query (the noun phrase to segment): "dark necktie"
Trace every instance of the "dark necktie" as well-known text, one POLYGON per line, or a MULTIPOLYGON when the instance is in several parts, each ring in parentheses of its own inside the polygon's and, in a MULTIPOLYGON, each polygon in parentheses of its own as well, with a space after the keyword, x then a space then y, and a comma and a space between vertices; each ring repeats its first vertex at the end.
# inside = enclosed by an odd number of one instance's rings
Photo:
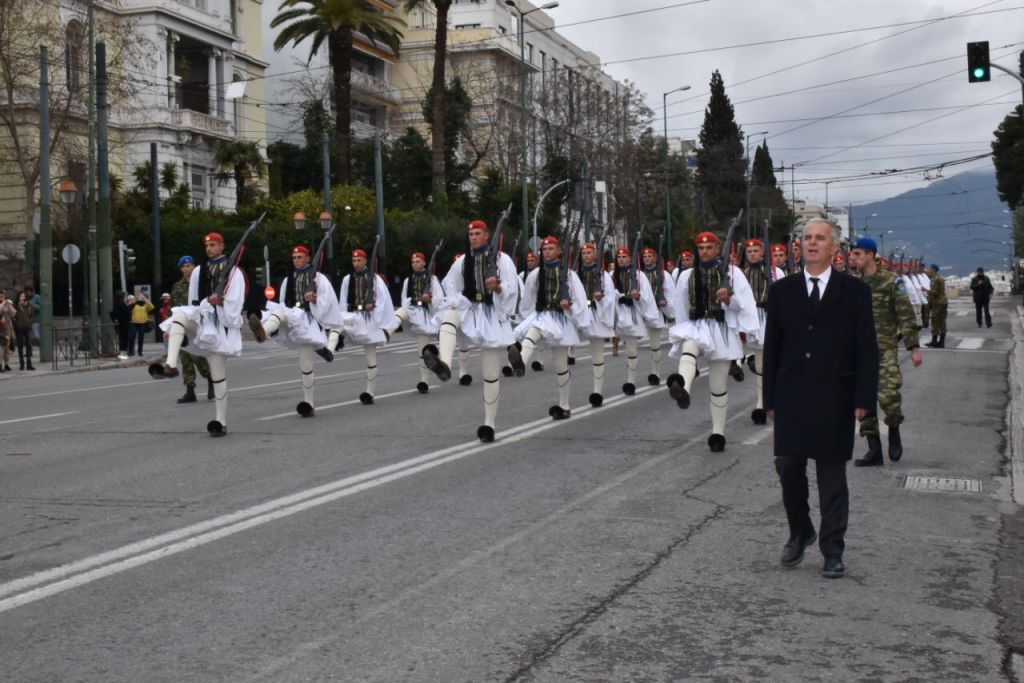
POLYGON ((810 301, 813 310, 816 310, 821 301, 819 286, 818 288, 819 278, 815 277, 809 278, 812 283, 812 289, 810 295, 810 301))

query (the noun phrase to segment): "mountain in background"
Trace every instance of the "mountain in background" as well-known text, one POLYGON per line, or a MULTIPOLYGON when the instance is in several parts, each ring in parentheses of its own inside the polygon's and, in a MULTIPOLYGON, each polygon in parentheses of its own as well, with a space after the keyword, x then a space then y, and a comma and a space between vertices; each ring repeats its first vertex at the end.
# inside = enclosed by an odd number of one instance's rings
POLYGON ((1005 211, 1009 208, 997 197, 994 167, 989 166, 935 181, 926 188, 919 188, 879 202, 853 206, 853 226, 857 234, 863 234, 867 224, 868 234, 877 241, 884 235, 882 250, 887 258, 890 251, 906 249, 907 256, 925 257, 927 263, 941 264, 943 276, 968 274, 980 266, 988 269, 1005 269, 1005 260, 1010 256, 1012 231, 997 226, 1012 225, 1012 216, 1005 211))

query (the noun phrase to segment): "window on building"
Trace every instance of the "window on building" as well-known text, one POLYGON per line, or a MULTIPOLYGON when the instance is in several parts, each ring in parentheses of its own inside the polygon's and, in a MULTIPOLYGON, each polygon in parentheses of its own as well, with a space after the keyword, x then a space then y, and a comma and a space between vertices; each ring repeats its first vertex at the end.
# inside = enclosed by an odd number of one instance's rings
POLYGON ((534 46, 527 42, 528 61, 530 64, 534 64, 534 46))
MULTIPOLYGON (((242 103, 244 98, 236 98, 232 100, 231 99, 233 112, 233 122, 236 136, 241 135, 242 129, 241 122, 242 124, 242 103)), ((237 73, 233 73, 232 82, 239 82, 243 80, 241 75, 237 73)))
POLYGON ((466 24, 455 25, 455 30, 472 29, 480 28, 482 24, 478 23, 472 23, 466 24))
POLYGON ((79 88, 82 81, 84 68, 83 59, 85 47, 85 28, 81 22, 73 20, 68 23, 65 33, 65 47, 66 81, 69 92, 76 92, 79 88))

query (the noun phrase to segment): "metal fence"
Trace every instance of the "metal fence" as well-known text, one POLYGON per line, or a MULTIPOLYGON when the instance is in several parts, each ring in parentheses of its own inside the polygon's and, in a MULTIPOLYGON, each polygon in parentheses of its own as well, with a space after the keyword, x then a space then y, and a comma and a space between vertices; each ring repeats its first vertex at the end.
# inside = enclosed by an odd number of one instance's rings
POLYGON ((104 357, 116 357, 118 350, 118 337, 115 323, 101 324, 94 335, 88 325, 57 327, 52 327, 52 370, 58 370, 62 362, 72 367, 77 363, 87 366, 91 364, 92 360, 104 357))

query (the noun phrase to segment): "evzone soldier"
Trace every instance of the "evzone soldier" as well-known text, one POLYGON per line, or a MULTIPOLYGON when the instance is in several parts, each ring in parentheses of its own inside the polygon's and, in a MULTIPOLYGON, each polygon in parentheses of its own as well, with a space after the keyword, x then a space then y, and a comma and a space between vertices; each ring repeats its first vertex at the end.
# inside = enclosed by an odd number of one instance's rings
POLYGON ((918 298, 920 302, 920 328, 925 328, 929 326, 930 322, 929 318, 928 295, 930 288, 930 281, 923 269, 923 262, 915 260, 912 264, 910 279, 918 293, 918 298))
MULTIPOLYGON (((529 311, 523 311, 521 303, 522 297, 522 287, 525 286, 526 280, 530 273, 534 271, 538 266, 540 262, 539 256, 536 252, 529 250, 526 255, 524 270, 519 272, 520 288, 520 294, 518 300, 516 316, 513 319, 513 325, 517 325, 529 311)), ((544 364, 539 360, 535 359, 530 362, 530 366, 532 370, 539 372, 544 371, 544 364)), ((513 372, 511 366, 507 365, 503 367, 503 374, 507 377, 512 376, 513 372)), ((573 363, 572 354, 570 348, 570 363, 573 363)))
POLYGON ((771 258, 773 266, 785 272, 788 265, 787 261, 788 255, 785 244, 774 244, 771 248, 771 258))
POLYGON ((674 283, 669 273, 662 268, 657 252, 648 246, 642 250, 643 273, 651 287, 652 293, 657 306, 657 311, 653 318, 645 318, 646 329, 651 356, 652 370, 647 379, 650 386, 658 386, 661 380, 662 340, 669 327, 672 316, 672 303, 674 292, 674 283))
POLYGON ((604 341, 615 336, 615 312, 617 295, 611 275, 603 268, 595 247, 593 243, 585 243, 581 246, 578 276, 582 284, 591 315, 586 326, 580 328, 580 335, 589 341, 593 373, 593 391, 588 398, 591 406, 598 407, 603 404, 603 386, 605 373, 604 352, 604 341))
POLYGON ((792 272, 790 274, 803 272, 802 247, 799 239, 793 239, 790 246, 792 253, 792 272))
POLYGON ((579 278, 562 257, 561 245, 556 237, 548 236, 541 243, 542 263, 527 275, 520 304, 523 320, 515 329, 515 335, 521 345, 521 362, 525 365, 531 359, 542 339, 551 349, 558 386, 559 402, 550 408, 549 415, 556 420, 570 418, 570 374, 568 360, 568 350, 581 342, 577 327, 587 328, 590 316, 586 293, 579 278))
POLYGON ((683 272, 693 267, 694 261, 694 254, 688 250, 683 250, 679 255, 677 267, 672 272, 673 283, 677 283, 679 278, 683 272))
MULTIPOLYGON (((214 387, 210 377, 210 371, 208 361, 203 356, 194 356, 183 349, 179 350, 179 358, 182 368, 182 375, 186 390, 184 395, 176 401, 180 404, 197 402, 195 391, 196 377, 197 372, 207 380, 207 400, 214 400, 214 387)), ((173 285, 171 292, 171 299, 172 307, 186 306, 189 302, 189 286, 191 274, 195 267, 192 256, 185 255, 179 258, 177 265, 183 277, 173 285)))
POLYGON ((914 312, 915 320, 918 330, 922 329, 922 326, 917 319, 917 312, 923 300, 921 292, 916 282, 911 274, 912 262, 905 261, 900 263, 899 268, 899 278, 902 282, 914 312))
POLYGON ((763 350, 768 289, 772 283, 786 276, 780 268, 766 265, 763 243, 760 239, 748 239, 744 244, 746 263, 743 273, 751 290, 756 308, 759 325, 757 332, 747 335, 747 343, 754 351, 749 367, 755 376, 757 384, 757 395, 755 408, 750 416, 754 424, 763 425, 767 423, 767 416, 763 406, 762 386, 763 350))
POLYGON ((249 315, 248 322, 257 342, 262 343, 270 336, 287 348, 298 350, 303 400, 297 404, 296 411, 301 417, 313 417, 315 413, 314 388, 314 353, 330 362, 334 358, 331 350, 327 348, 326 330, 341 329, 344 324, 336 294, 328 278, 317 270, 311 260, 309 249, 302 244, 292 247, 291 257, 293 268, 291 276, 284 279, 277 294, 277 301, 269 300, 261 317, 253 313, 249 315))
POLYGON ((638 343, 647 333, 646 321, 656 318, 660 313, 648 279, 637 272, 630 250, 626 247, 621 247, 616 250, 616 263, 612 276, 617 297, 615 330, 616 336, 625 341, 627 368, 627 379, 622 388, 624 395, 634 395, 638 362, 638 343))
POLYGON ((675 295, 676 324, 669 330, 669 337, 674 346, 670 355, 679 357, 678 373, 670 375, 666 382, 671 396, 680 408, 689 408, 690 394, 688 390, 697 374, 697 359, 702 354, 709 356, 709 382, 712 428, 708 443, 713 452, 723 452, 726 442, 724 435, 728 404, 727 381, 731 361, 743 356, 740 333, 758 334, 759 324, 754 298, 747 280, 737 267, 727 266, 725 275, 721 266, 718 239, 712 232, 701 232, 696 239, 699 263, 681 276, 675 295))
POLYGON ((842 253, 838 252, 833 256, 832 263, 832 268, 839 272, 846 272, 846 259, 842 253))
MULTIPOLYGON (((470 347, 464 343, 460 343, 455 354, 457 372, 460 386, 468 386, 472 384, 473 379, 472 375, 469 371, 469 355, 470 347)), ((513 375, 511 366, 505 366, 503 369, 503 374, 508 377, 513 375)), ((453 265, 462 255, 460 252, 453 255, 453 265)), ((440 316, 441 312, 437 311, 434 316, 440 316)), ((444 284, 442 280, 442 291, 444 288, 444 284)), ((445 296, 448 296, 445 291, 445 296)))
MULTIPOLYGON (((377 356, 377 346, 388 341, 387 331, 394 322, 395 314, 389 291, 384 280, 369 267, 366 251, 356 248, 352 253, 353 272, 343 278, 340 288, 339 300, 342 313, 343 333, 352 342, 363 346, 366 360, 366 391, 360 394, 359 399, 364 406, 373 404, 378 371, 377 356)), ((328 348, 335 348, 339 332, 332 329, 329 341, 328 348)))
POLYGON ((512 259, 491 244, 488 226, 483 220, 472 220, 468 226, 470 252, 458 257, 441 283, 445 293, 440 324, 438 345, 429 344, 422 350, 425 364, 444 382, 451 378, 450 367, 458 340, 481 348, 485 424, 477 429, 477 437, 484 443, 493 442, 499 398, 502 355, 506 352, 515 373, 521 376, 526 370, 516 345, 510 318, 514 314, 519 290, 517 274, 512 259))
POLYGON ((404 280, 401 297, 401 307, 395 310, 396 321, 416 335, 419 362, 420 380, 416 387, 420 394, 427 394, 429 390, 428 380, 431 374, 423 360, 423 348, 437 336, 439 322, 436 308, 444 299, 444 292, 438 279, 429 267, 424 253, 414 252, 411 257, 412 274, 404 280))
POLYGON ((224 255, 224 241, 220 233, 212 232, 203 237, 208 262, 192 271, 189 282, 188 305, 173 307, 171 317, 161 323, 161 329, 168 334, 168 350, 165 364, 151 364, 148 371, 154 379, 177 377, 180 351, 187 335, 190 354, 207 357, 211 381, 214 386, 216 419, 207 424, 208 433, 214 437, 225 436, 227 432, 226 419, 227 397, 226 370, 226 356, 240 356, 242 348, 241 329, 244 322, 243 310, 246 294, 245 275, 236 263, 228 263, 228 257, 224 255))

